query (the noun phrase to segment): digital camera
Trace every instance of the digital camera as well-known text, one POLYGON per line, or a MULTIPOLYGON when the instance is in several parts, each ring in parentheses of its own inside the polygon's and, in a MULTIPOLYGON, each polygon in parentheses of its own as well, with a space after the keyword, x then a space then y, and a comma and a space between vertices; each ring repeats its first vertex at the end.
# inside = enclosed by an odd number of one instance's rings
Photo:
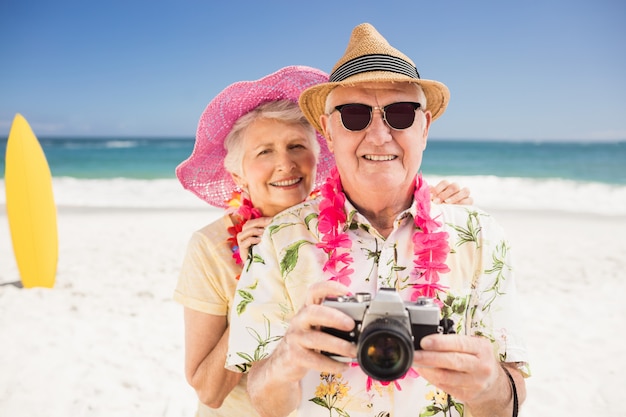
MULTIPOLYGON (((435 333, 449 333, 449 321, 440 321, 440 309, 431 298, 421 297, 415 302, 404 302, 396 291, 390 288, 381 288, 373 299, 369 293, 358 293, 354 296, 328 297, 321 304, 339 310, 350 316, 356 324, 354 329, 348 332, 322 326, 322 331, 357 344, 357 361, 363 371, 372 378, 381 381, 392 381, 401 377, 410 369, 413 361, 414 350, 420 349, 420 342, 423 337, 435 333)), ((323 352, 333 359, 344 362, 354 362, 354 358, 348 358, 323 352)))

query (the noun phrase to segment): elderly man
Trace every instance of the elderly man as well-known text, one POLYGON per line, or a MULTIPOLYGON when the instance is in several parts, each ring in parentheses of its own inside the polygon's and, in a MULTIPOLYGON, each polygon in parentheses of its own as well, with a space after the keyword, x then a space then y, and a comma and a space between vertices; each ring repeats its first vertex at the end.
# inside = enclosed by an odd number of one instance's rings
POLYGON ((450 95, 446 86, 436 81, 420 79, 413 61, 389 44, 369 23, 355 27, 345 53, 335 66, 328 82, 304 90, 299 103, 308 120, 324 135, 338 167, 321 188, 320 196, 275 216, 240 278, 232 315, 227 366, 248 372, 248 391, 257 410, 264 416, 285 416, 292 412, 304 416, 515 416, 525 397, 524 377, 528 375, 527 354, 520 334, 515 287, 509 248, 501 230, 490 215, 472 206, 430 205, 428 188, 419 172, 431 122, 444 113, 450 95))

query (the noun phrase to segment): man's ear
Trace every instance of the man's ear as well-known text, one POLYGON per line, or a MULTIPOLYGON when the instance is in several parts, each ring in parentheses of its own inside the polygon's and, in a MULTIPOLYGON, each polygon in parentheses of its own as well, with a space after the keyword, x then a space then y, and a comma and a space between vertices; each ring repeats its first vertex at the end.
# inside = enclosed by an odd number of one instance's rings
POLYGON ((430 111, 426 111, 425 113, 424 111, 425 121, 425 125, 423 131, 423 150, 425 150, 427 145, 428 139, 429 129, 431 125, 432 119, 432 114, 430 111))
POLYGON ((333 143, 330 125, 330 115, 322 114, 319 120, 323 135, 326 140, 327 146, 331 153, 334 153, 333 147, 333 143))

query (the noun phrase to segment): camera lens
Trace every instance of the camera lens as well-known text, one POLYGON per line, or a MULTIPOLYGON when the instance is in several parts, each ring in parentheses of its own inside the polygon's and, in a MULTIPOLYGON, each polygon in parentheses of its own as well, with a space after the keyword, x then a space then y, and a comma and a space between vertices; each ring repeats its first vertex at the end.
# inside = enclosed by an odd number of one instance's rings
POLYGON ((365 327, 362 332, 358 342, 358 362, 363 371, 372 378, 381 381, 392 381, 401 377, 410 369, 413 359, 413 345, 411 336, 408 329, 397 320, 385 318, 379 318, 365 327))

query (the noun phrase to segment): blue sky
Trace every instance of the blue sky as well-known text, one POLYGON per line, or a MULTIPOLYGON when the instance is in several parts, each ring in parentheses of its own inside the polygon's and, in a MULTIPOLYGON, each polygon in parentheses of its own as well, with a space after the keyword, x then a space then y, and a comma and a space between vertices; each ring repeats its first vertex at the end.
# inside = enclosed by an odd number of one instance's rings
POLYGON ((413 58, 422 77, 443 82, 451 89, 451 102, 445 115, 432 126, 430 138, 526 140, 565 140, 610 141, 626 139, 626 2, 620 0, 450 1, 307 1, 133 1, 0 0, 0 136, 7 136, 15 112, 25 116, 38 137, 64 136, 97 137, 106 136, 193 137, 200 114, 211 99, 228 84, 245 79, 257 79, 284 66, 298 64, 316 67, 329 72, 345 49, 353 26, 370 21, 390 43, 413 58))

